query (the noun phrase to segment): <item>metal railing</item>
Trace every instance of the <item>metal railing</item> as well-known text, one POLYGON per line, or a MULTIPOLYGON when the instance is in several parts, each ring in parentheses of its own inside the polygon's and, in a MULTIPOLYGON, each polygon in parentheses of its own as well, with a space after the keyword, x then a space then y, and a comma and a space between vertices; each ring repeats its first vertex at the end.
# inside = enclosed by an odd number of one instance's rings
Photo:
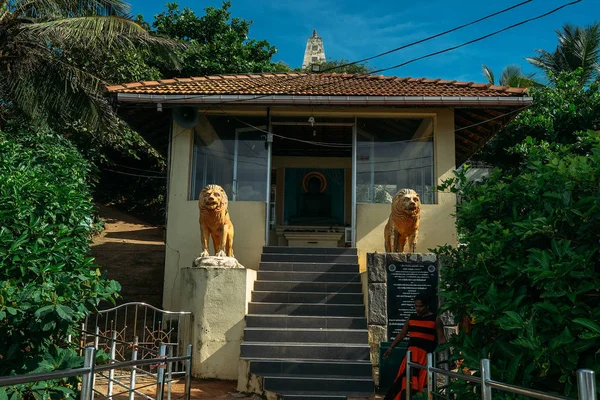
MULTIPOLYGON (((167 376, 170 366, 174 363, 185 362, 185 399, 190 400, 191 378, 192 344, 187 345, 187 351, 185 356, 172 357, 167 355, 167 344, 161 344, 158 357, 154 358, 111 363, 104 365, 95 365, 96 353, 96 347, 86 347, 84 353, 84 366, 80 368, 42 373, 0 377, 0 387, 58 379, 77 376, 82 376, 80 400, 91 400, 98 391, 94 389, 95 377, 105 371, 112 372, 117 369, 130 368, 134 371, 136 367, 153 365, 157 367, 155 400, 164 400, 165 385, 167 376)), ((129 387, 118 383, 128 389, 124 392, 111 394, 105 398, 111 398, 120 394, 129 393, 129 398, 133 399, 135 393, 146 398, 152 398, 136 390, 135 385, 129 387)), ((133 376, 131 382, 135 382, 135 372, 132 372, 133 376)))
MULTIPOLYGON (((482 400, 492 400, 492 389, 524 396, 531 398, 545 400, 575 400, 568 397, 556 395, 492 380, 491 375, 490 359, 481 359, 480 369, 481 377, 461 374, 444 369, 435 367, 435 355, 431 353, 427 353, 427 365, 422 365, 411 361, 411 351, 406 351, 406 398, 411 399, 412 385, 411 379, 412 375, 411 368, 424 369, 427 374, 427 400, 433 400, 434 393, 438 390, 435 374, 445 375, 447 384, 450 378, 455 378, 461 380, 469 381, 480 385, 481 396, 482 400)), ((593 370, 585 369, 577 370, 578 400, 597 400, 595 373, 593 370)), ((445 398, 449 398, 448 393, 445 398)))

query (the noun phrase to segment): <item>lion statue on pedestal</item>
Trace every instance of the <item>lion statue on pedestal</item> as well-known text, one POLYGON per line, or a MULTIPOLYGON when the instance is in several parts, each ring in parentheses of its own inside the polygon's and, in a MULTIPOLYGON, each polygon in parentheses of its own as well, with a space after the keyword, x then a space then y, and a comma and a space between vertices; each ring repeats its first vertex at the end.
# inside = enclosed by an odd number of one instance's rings
POLYGON ((395 195, 392 200, 391 211, 384 233, 385 243, 385 252, 404 252, 405 245, 408 243, 409 252, 415 253, 417 243, 421 209, 421 202, 418 194, 413 189, 401 189, 395 195))
POLYGON ((232 248, 234 233, 234 229, 228 213, 228 198, 226 193, 221 186, 211 184, 205 187, 201 192, 199 198, 199 207, 200 215, 199 220, 200 224, 202 251, 199 257, 205 257, 209 256, 209 238, 212 237, 216 257, 234 257, 232 248))

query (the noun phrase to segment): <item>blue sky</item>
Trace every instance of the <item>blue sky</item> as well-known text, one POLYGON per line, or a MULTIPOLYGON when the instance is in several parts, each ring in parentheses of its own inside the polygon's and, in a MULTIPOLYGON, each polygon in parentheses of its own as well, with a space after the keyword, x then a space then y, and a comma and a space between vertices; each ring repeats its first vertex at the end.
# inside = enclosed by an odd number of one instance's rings
MULTIPOLYGON (((323 39, 327 58, 355 60, 365 58, 460 25, 521 2, 517 0, 486 1, 482 0, 415 0, 409 1, 387 0, 232 0, 231 15, 254 21, 249 36, 258 39, 266 39, 279 50, 274 60, 282 60, 292 67, 301 65, 307 39, 315 28, 323 39)), ((557 44, 555 31, 568 22, 579 25, 586 25, 600 20, 600 0, 584 0, 554 14, 460 49, 413 63, 384 73, 388 75, 451 79, 466 81, 485 82, 480 65, 487 64, 499 75, 503 67, 509 64, 520 64, 527 73, 537 71, 523 59, 536 54, 535 49, 554 50, 557 44)), ((536 0, 514 10, 451 34, 371 61, 371 65, 382 68, 398 64, 413 58, 459 44, 543 13, 569 2, 569 0, 536 0)), ((165 0, 130 0, 133 15, 141 14, 151 23, 154 15, 164 10, 165 0)), ((221 1, 204 1, 179 0, 178 5, 192 8, 200 16, 206 6, 220 7, 221 1)))

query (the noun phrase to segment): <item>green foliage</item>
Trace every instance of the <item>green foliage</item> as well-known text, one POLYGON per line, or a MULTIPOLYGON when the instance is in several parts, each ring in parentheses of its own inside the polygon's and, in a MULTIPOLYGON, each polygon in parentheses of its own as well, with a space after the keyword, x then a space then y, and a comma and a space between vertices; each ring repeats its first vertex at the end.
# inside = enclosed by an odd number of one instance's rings
MULTIPOLYGON (((362 63, 354 63, 348 60, 342 58, 338 60, 329 59, 326 61, 318 64, 319 66, 319 73, 340 73, 357 74, 361 75, 364 74, 368 74, 375 70, 375 68, 369 65, 368 62, 362 63)), ((312 68, 310 66, 304 69, 300 68, 299 67, 299 71, 306 72, 312 72, 312 68)))
MULTIPOLYGON (((78 336, 74 327, 102 301, 113 301, 121 286, 102 276, 89 255, 90 236, 95 228, 93 222, 93 206, 89 192, 90 165, 67 140, 51 133, 24 131, 0 132, 0 249, 0 337, 0 375, 48 371, 79 366, 82 362, 66 339, 68 335, 78 336)), ((72 380, 50 383, 40 383, 14 388, 0 389, 0 397, 15 390, 19 392, 31 392, 39 398, 72 398, 77 383, 72 380)))
POLYGON ((585 88, 581 83, 582 70, 572 72, 562 73, 556 76, 550 75, 552 86, 532 88, 531 92, 534 102, 532 106, 520 113, 518 117, 490 141, 474 159, 481 160, 491 165, 500 167, 506 171, 510 171, 521 168, 521 164, 528 156, 528 148, 519 146, 528 137, 541 141, 560 144, 575 144, 574 151, 578 151, 582 135, 585 136, 588 129, 595 130, 600 129, 600 99, 599 82, 595 82, 585 88))
POLYGON ((600 69, 600 24, 594 23, 588 26, 582 27, 570 24, 565 24, 561 29, 556 31, 559 43, 554 52, 550 52, 540 49, 536 50, 538 56, 527 58, 526 60, 546 73, 557 74, 581 69, 582 73, 579 77, 581 83, 588 83, 598 78, 600 69))
MULTIPOLYGON (((600 139, 595 131, 577 134, 578 142, 569 144, 550 143, 528 138, 519 144, 519 152, 524 155, 517 169, 507 171, 496 168, 481 185, 468 182, 463 170, 440 188, 458 192, 462 199, 456 214, 460 245, 456 249, 449 246, 438 248, 436 252, 447 259, 441 282, 445 299, 444 308, 452 311, 456 317, 468 316, 474 320, 470 334, 463 331, 449 340, 455 351, 455 358, 464 358, 464 366, 478 371, 480 358, 491 358, 493 378, 508 383, 575 396, 575 371, 580 368, 590 368, 600 373, 600 244, 600 139)), ((478 396, 463 383, 454 388, 460 399, 474 399, 478 396)), ((506 395, 497 398, 513 398, 506 395)))
MULTIPOLYGON (((165 60, 169 59, 174 42, 151 36, 141 27, 127 18, 128 5, 120 0, 92 0, 84 2, 76 0, 49 1, 45 0, 0 1, 0 92, 0 98, 13 106, 31 121, 44 126, 54 119, 63 122, 82 121, 90 130, 102 127, 113 127, 114 116, 108 102, 102 96, 104 81, 91 70, 103 69, 101 63, 92 67, 104 54, 117 54, 123 50, 129 55, 147 48, 162 55, 165 60), (83 55, 89 59, 79 66, 72 60, 83 55)), ((135 63, 135 59, 130 62, 130 66, 135 63)))
MULTIPOLYGON (((538 86, 540 85, 535 78, 535 73, 524 74, 521 67, 515 64, 511 64, 506 66, 501 72, 501 76, 497 83, 502 86, 506 86, 518 88, 525 88, 538 86)), ((490 84, 495 85, 496 82, 494 73, 489 66, 483 65, 482 67, 484 75, 490 84)))
MULTIPOLYGON (((164 76, 200 76, 213 74, 238 73, 279 72, 289 71, 289 67, 282 63, 275 63, 270 60, 277 50, 265 40, 249 39, 249 30, 252 22, 241 18, 231 17, 231 2, 223 2, 221 8, 207 7, 203 16, 197 16, 193 10, 187 7, 180 9, 177 3, 166 3, 166 10, 155 16, 152 25, 157 35, 179 40, 186 43, 187 47, 178 51, 178 57, 182 63, 181 70, 174 70, 159 58, 149 61, 148 65, 155 65, 164 76)), ((137 20, 143 25, 148 26, 139 15, 137 20)))

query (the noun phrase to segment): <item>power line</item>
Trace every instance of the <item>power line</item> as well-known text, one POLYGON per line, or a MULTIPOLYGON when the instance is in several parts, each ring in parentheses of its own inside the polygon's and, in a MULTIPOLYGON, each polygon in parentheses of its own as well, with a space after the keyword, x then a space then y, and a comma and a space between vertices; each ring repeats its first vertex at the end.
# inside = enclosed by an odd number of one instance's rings
MULTIPOLYGON (((456 27, 427 37, 387 51, 359 60, 345 64, 328 68, 319 72, 323 73, 364 62, 384 56, 434 39, 462 29, 507 12, 522 6, 533 1, 534 0, 527 0, 517 4, 493 13, 456 27)), ((302 75, 287 78, 278 83, 280 84, 285 83, 305 77, 307 74, 302 75)), ((245 100, 236 100, 226 101, 221 104, 232 102, 238 102, 258 99, 269 96, 271 95, 261 95, 245 100)), ((251 89, 257 89, 265 86, 271 83, 262 83, 252 86, 251 89)), ((189 97, 192 98, 203 98, 210 95, 200 95, 189 97)), ((309 86, 308 88, 313 88, 309 86)))
POLYGON ((522 6, 533 1, 534 0, 527 0, 520 3, 483 17, 459 26, 439 33, 393 49, 384 52, 376 55, 345 64, 325 69, 319 72, 329 72, 329 71, 357 64, 372 60, 413 46, 419 44, 426 42, 445 35, 475 24, 522 6))
MULTIPOLYGON (((228 114, 222 107, 221 110, 227 117, 232 118, 257 131, 267 134, 273 134, 273 136, 288 140, 300 142, 317 146, 341 148, 352 148, 352 144, 332 143, 327 142, 309 141, 279 135, 259 128, 233 115, 228 114)), ((444 134, 456 133, 456 132, 478 126, 491 121, 525 110, 529 106, 525 106, 491 118, 463 127, 448 132, 440 133, 436 133, 437 135, 444 134)), ((397 141, 384 142, 374 143, 374 145, 381 145, 388 146, 392 144, 406 143, 407 142, 421 141, 424 139, 431 138, 435 135, 430 135, 416 139, 409 139, 397 141)), ((371 143, 363 145, 366 146, 371 146, 371 143)))
POLYGON ((152 179, 165 179, 168 177, 164 176, 154 176, 135 174, 130 173, 114 170, 109 168, 105 168, 102 170, 108 171, 119 174, 135 177, 145 178, 152 179))
POLYGON ((390 67, 384 68, 370 72, 369 74, 373 74, 401 67, 417 61, 454 50, 480 41, 496 35, 503 32, 536 20, 543 18, 569 6, 576 4, 583 0, 576 0, 558 7, 541 15, 524 20, 501 29, 486 35, 463 43, 459 45, 448 48, 419 57, 410 60, 390 67))
MULTIPOLYGON (((576 0, 551 10, 543 14, 521 21, 494 32, 463 43, 459 45, 447 48, 421 56, 393 66, 372 71, 364 75, 352 75, 347 79, 356 79, 401 67, 426 58, 445 53, 455 50, 480 41, 514 28, 536 20, 540 19, 557 12, 562 9, 580 2, 583 0, 576 0)), ((272 94, 263 95, 253 96, 247 99, 225 101, 220 104, 234 102, 237 104, 249 101, 252 101, 266 97, 272 96, 272 94)), ((319 83, 305 86, 297 90, 300 92, 311 89, 329 86, 333 84, 337 84, 337 82, 333 82, 329 83, 319 83)), ((202 95, 197 98, 203 98, 208 95, 202 95)), ((284 83, 288 81, 284 81, 279 83, 284 83)))

